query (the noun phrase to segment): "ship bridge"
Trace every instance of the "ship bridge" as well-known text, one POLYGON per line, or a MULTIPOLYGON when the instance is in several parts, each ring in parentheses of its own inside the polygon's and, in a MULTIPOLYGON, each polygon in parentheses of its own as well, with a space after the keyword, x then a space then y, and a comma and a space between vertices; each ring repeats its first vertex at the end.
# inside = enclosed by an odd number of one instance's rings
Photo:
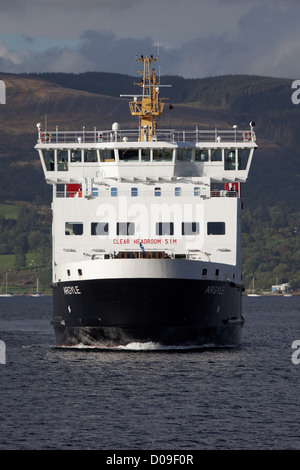
POLYGON ((141 94, 121 95, 130 98, 129 107, 132 116, 138 119, 138 126, 136 130, 124 129, 116 122, 107 130, 96 129, 88 130, 84 127, 77 131, 49 130, 38 124, 38 142, 35 148, 38 150, 47 182, 51 184, 78 184, 86 194, 86 183, 90 188, 92 184, 110 184, 110 181, 133 181, 146 182, 163 180, 173 182, 181 178, 202 179, 211 183, 242 183, 247 179, 256 143, 254 128, 254 122, 250 122, 248 129, 240 130, 235 124, 231 129, 223 130, 216 129, 208 130, 201 130, 197 126, 192 130, 158 129, 158 121, 163 111, 165 98, 160 98, 160 88, 171 85, 161 85, 159 77, 151 66, 158 58, 142 56, 136 59, 143 64, 143 70, 139 72, 142 76, 141 81, 135 84, 141 88, 141 94))
POLYGON ((46 180, 51 184, 63 183, 68 184, 74 183, 81 184, 87 178, 92 178, 95 183, 106 182, 111 179, 120 181, 129 179, 141 181, 156 180, 160 178, 168 179, 172 181, 184 177, 209 178, 212 183, 245 182, 248 175, 254 151, 257 146, 254 130, 254 123, 250 123, 249 130, 239 130, 235 127, 229 130, 200 130, 196 127, 193 131, 186 131, 164 130, 156 133, 155 138, 140 141, 140 132, 136 130, 121 130, 119 123, 113 123, 111 130, 101 130, 61 131, 56 128, 54 132, 43 130, 41 124, 38 124, 38 142, 35 147, 39 153, 46 180))

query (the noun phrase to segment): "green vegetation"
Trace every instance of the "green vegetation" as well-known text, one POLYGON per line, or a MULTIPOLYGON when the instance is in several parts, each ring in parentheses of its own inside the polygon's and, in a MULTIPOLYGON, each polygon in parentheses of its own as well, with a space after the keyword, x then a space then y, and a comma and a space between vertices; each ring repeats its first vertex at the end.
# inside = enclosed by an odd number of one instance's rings
POLYGON ((270 291, 271 284, 290 282, 294 289, 300 289, 300 212, 290 212, 282 204, 268 208, 262 204, 251 210, 244 209, 243 213, 242 232, 243 248, 243 281, 247 289, 253 276, 255 279, 255 284, 258 290, 270 291))
POLYGON ((39 279, 39 283, 40 291, 45 292, 50 291, 51 275, 51 218, 50 209, 32 204, 2 204, 0 208, 0 277, 4 278, 5 272, 9 271, 9 290, 18 293, 31 293, 35 287, 37 278, 39 279))
POLYGON ((19 214, 19 211, 17 206, 16 205, 8 204, 4 204, 0 203, 0 217, 3 216, 7 219, 17 219, 19 214))

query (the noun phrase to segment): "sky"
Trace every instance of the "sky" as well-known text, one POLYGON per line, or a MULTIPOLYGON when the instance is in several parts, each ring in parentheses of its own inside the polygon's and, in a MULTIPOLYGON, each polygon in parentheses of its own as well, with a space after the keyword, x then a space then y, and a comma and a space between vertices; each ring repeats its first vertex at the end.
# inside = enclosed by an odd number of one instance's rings
POLYGON ((91 71, 112 72, 136 75, 140 65, 135 62, 136 55, 159 55, 159 66, 161 75, 178 75, 185 78, 200 78, 233 74, 259 75, 295 79, 300 79, 300 0, 294 0, 25 0, 0 0, 0 72, 20 73, 43 72, 70 72, 77 73, 91 71))

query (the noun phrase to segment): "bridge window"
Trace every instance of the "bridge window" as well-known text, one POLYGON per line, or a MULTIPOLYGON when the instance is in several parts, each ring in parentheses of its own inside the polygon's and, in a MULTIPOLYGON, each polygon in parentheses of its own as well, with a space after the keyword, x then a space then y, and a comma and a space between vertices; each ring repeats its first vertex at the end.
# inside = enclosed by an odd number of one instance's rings
POLYGON ((65 235, 82 235, 83 233, 83 223, 77 222, 66 222, 65 225, 65 235))
POLYGON ((238 152, 238 170, 244 170, 246 169, 250 153, 250 149, 239 149, 238 152))
POLYGON ((236 166, 235 159, 235 150, 231 149, 227 149, 225 150, 224 169, 227 170, 235 170, 236 166))
POLYGON ((71 162, 74 163, 81 162, 82 160, 81 150, 80 150, 74 149, 76 150, 71 150, 71 162))
POLYGON ((84 150, 84 162, 97 162, 97 151, 95 149, 92 149, 88 150, 84 150))
POLYGON ((153 161, 172 161, 173 149, 165 148, 161 148, 157 149, 153 149, 153 161))
POLYGON ((118 195, 118 188, 114 187, 112 187, 111 190, 111 197, 117 197, 118 195))
POLYGON ((175 187, 175 196, 181 196, 181 187, 175 187))
POLYGON ((185 161, 190 162, 192 159, 192 149, 180 148, 178 148, 177 153, 177 160, 180 161, 185 161))
POLYGON ((150 160, 150 149, 141 149, 141 161, 144 162, 149 162, 150 160))
POLYGON ((48 171, 54 171, 54 150, 52 149, 48 150, 44 150, 42 151, 43 155, 43 157, 47 172, 48 171))
POLYGON ((207 234, 210 235, 224 235, 225 233, 225 222, 208 222, 207 225, 207 234))
POLYGON ((100 162, 113 162, 115 161, 115 157, 114 150, 112 149, 101 149, 100 152, 100 162))
POLYGON ((156 197, 161 196, 161 188, 159 187, 155 187, 154 190, 154 194, 156 197))
POLYGON ((57 170, 60 171, 67 171, 68 169, 68 150, 58 150, 57 153, 57 170))
POLYGON ((122 162, 127 162, 138 161, 139 159, 139 150, 137 149, 119 149, 119 161, 122 162))
POLYGON ((131 196, 133 197, 137 197, 138 195, 138 188, 136 187, 132 187, 131 190, 131 196))
POLYGON ((222 149, 212 149, 211 154, 211 161, 222 161, 222 149))
POLYGON ((208 149, 199 149, 197 148, 195 152, 195 161, 198 162, 204 162, 208 161, 209 153, 208 154, 208 149))
POLYGON ((194 187, 194 196, 200 196, 200 187, 194 187))

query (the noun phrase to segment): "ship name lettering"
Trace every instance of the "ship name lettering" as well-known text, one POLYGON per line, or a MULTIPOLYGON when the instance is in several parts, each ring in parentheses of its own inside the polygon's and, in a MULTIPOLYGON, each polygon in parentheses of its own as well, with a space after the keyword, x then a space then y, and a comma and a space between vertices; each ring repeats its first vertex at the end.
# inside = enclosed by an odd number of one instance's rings
POLYGON ((81 294, 81 292, 78 286, 67 286, 63 287, 64 294, 67 295, 77 294, 81 294))
POLYGON ((224 294, 225 286, 221 286, 211 285, 210 286, 209 285, 205 291, 205 294, 215 294, 222 295, 224 294))

